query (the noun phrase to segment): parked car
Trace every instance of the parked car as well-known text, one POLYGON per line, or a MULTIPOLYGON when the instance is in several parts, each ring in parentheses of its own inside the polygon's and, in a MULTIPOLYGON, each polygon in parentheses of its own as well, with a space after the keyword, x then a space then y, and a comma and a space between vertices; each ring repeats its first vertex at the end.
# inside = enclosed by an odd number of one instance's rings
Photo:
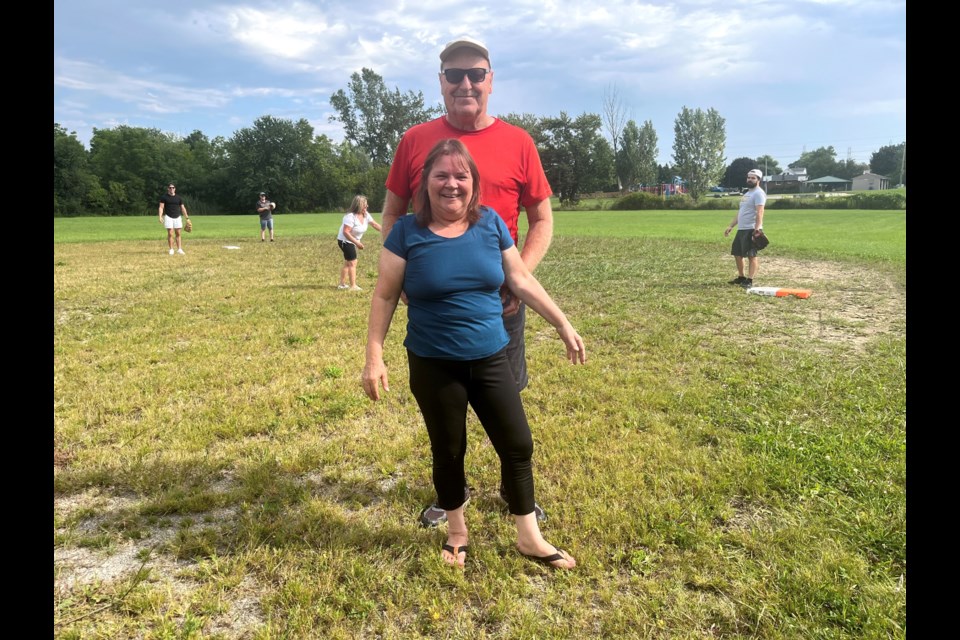
POLYGON ((723 193, 725 190, 723 187, 719 186, 712 186, 714 187, 710 187, 710 191, 713 192, 723 193))

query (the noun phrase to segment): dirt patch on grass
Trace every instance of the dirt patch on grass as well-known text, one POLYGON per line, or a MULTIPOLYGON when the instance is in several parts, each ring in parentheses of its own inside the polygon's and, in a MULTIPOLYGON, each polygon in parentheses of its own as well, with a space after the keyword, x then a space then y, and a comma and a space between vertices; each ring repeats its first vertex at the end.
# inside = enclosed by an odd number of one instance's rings
POLYGON ((773 342, 790 337, 805 341, 812 348, 845 345, 858 352, 877 338, 884 336, 902 337, 906 331, 906 286, 889 274, 863 266, 823 261, 804 261, 786 258, 761 258, 756 286, 808 289, 812 292, 808 299, 799 299, 792 296, 780 298, 750 295, 749 313, 757 313, 757 319, 765 328, 762 339, 773 342))
MULTIPOLYGON (((124 593, 128 587, 137 587, 140 580, 146 588, 163 590, 179 602, 189 602, 201 585, 190 577, 190 572, 198 566, 195 562, 173 558, 165 549, 181 527, 184 516, 167 516, 161 523, 143 528, 150 534, 122 540, 115 524, 118 520, 133 521, 141 506, 141 501, 134 496, 115 496, 96 489, 54 499, 54 511, 59 523, 56 533, 68 541, 54 546, 54 584, 55 602, 67 598, 76 590, 99 590, 105 593, 124 593)), ((247 576, 239 586, 220 596, 222 612, 210 617, 205 626, 205 632, 219 634, 227 638, 249 638, 264 622, 260 605, 259 590, 253 580, 247 576)), ((219 509, 206 514, 192 514, 190 518, 197 521, 210 520, 222 522, 234 517, 234 513, 227 509, 219 509)))

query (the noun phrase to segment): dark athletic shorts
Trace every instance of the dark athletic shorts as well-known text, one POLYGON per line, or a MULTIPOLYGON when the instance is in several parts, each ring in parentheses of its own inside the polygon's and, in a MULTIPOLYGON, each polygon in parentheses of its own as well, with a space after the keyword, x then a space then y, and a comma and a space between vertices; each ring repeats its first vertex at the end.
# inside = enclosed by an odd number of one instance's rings
POLYGON ((338 239, 337 241, 339 246, 343 253, 344 259, 347 261, 354 261, 358 259, 357 249, 355 245, 351 243, 342 241, 338 239))
POLYGON ((757 251, 753 244, 752 238, 753 234, 753 229, 738 230, 733 240, 731 250, 731 255, 742 257, 757 257, 757 251))

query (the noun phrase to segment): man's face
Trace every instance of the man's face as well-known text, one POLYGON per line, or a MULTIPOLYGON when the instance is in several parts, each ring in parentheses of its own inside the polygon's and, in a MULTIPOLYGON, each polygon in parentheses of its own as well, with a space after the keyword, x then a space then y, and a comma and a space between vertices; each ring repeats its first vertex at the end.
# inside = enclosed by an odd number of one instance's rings
POLYGON ((174 185, 169 185, 167 188, 169 193, 174 195, 176 188, 174 185))
POLYGON ((746 182, 748 187, 752 188, 757 186, 759 182, 759 178, 755 175, 751 174, 746 177, 746 182))
MULTIPOLYGON (((489 71, 483 81, 478 83, 472 82, 467 74, 459 83, 449 83, 441 71, 440 77, 441 91, 447 112, 455 118, 473 118, 486 115, 488 97, 492 90, 492 71, 489 71)), ((490 70, 490 65, 483 56, 469 50, 458 50, 442 64, 442 70, 453 69, 469 69, 480 68, 490 70)))

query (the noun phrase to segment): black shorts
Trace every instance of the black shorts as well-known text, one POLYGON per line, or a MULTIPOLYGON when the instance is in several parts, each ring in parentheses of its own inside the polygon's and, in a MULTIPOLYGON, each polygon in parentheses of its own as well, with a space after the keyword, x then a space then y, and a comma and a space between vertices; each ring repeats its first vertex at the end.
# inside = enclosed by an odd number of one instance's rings
POLYGON ((342 241, 338 239, 337 241, 339 246, 343 253, 344 259, 347 261, 354 261, 358 259, 357 249, 355 245, 348 242, 342 241))
POLYGON ((740 257, 757 257, 757 249, 754 247, 752 238, 754 231, 753 229, 743 229, 737 231, 736 235, 733 240, 731 250, 732 255, 740 257))

